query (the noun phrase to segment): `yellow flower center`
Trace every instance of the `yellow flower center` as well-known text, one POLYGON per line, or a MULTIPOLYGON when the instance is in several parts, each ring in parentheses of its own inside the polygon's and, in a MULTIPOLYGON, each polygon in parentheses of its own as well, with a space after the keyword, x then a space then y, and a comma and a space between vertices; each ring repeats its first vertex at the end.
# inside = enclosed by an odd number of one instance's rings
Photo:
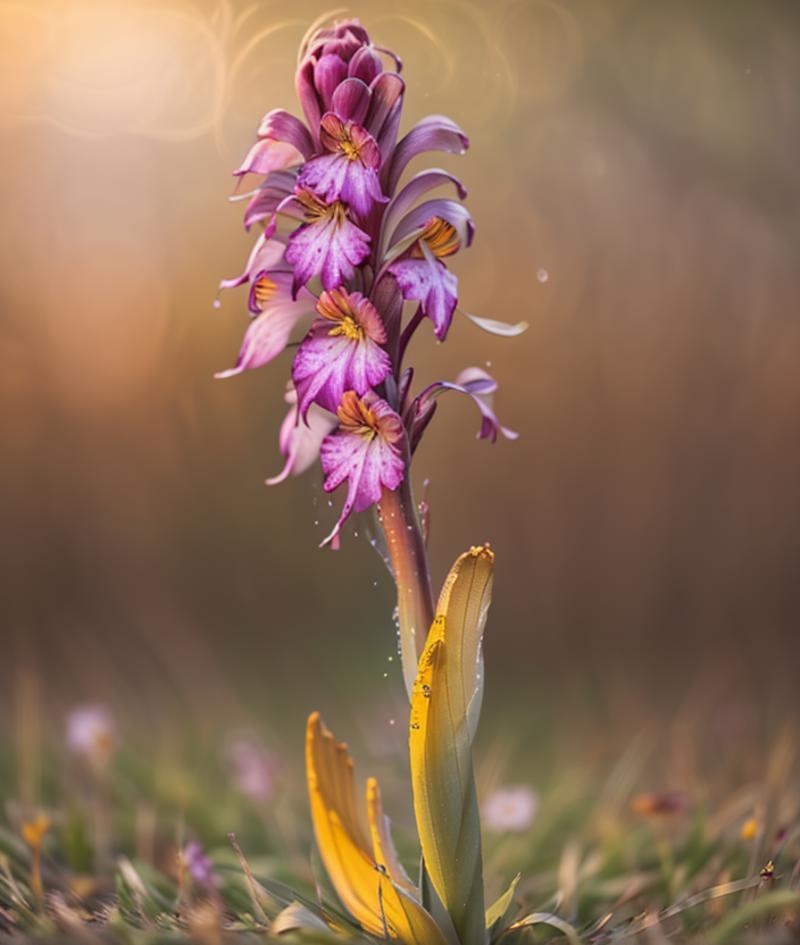
POLYGON ((359 157, 359 150, 349 137, 344 137, 340 143, 340 150, 349 161, 356 161, 359 157))
POLYGON ((364 330, 351 315, 345 315, 328 332, 329 336, 345 336, 348 340, 358 342, 364 338, 364 330))
POLYGON ((254 293, 256 302, 260 309, 264 307, 274 295, 277 288, 277 284, 266 276, 261 276, 256 282, 254 286, 254 293))
POLYGON ((326 219, 335 221, 340 226, 346 218, 346 209, 343 203, 336 201, 330 204, 326 204, 308 191, 302 191, 296 196, 306 212, 306 218, 309 223, 315 223, 326 219))

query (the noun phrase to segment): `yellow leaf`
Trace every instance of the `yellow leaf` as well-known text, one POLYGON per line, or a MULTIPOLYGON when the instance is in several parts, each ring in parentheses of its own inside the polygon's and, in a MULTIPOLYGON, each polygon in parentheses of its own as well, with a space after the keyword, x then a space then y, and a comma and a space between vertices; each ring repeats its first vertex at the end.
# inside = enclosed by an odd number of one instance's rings
POLYGON ((444 938, 434 921, 416 899, 416 892, 400 866, 388 835, 377 783, 370 779, 367 792, 371 836, 367 833, 357 808, 353 765, 345 744, 337 743, 322 723, 318 713, 313 713, 308 722, 306 749, 307 776, 312 819, 319 852, 332 883, 343 904, 365 930, 375 936, 396 938, 407 945, 445 945, 444 938))
POLYGON ((436 614, 420 662, 411 702, 410 751, 415 814, 426 869, 435 890, 450 915, 461 942, 477 943, 486 939, 482 881, 480 825, 472 764, 471 749, 482 693, 481 642, 491 596, 494 554, 488 547, 476 547, 460 556, 451 570, 440 596, 436 614))

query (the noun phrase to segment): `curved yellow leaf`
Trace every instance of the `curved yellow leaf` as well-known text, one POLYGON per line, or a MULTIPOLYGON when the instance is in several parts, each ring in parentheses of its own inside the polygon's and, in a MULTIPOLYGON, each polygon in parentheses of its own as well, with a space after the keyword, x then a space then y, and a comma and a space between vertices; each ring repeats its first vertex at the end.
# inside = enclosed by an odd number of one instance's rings
POLYGON ((372 845, 373 855, 376 862, 384 867, 394 884, 408 892, 412 895, 416 895, 417 891, 399 860, 390 834, 388 818, 383 812, 381 795, 379 785, 375 778, 369 778, 366 785, 367 809, 372 845))
POLYGON ((471 750, 482 690, 481 642, 491 596, 494 555, 487 545, 470 549, 456 561, 444 585, 419 667, 411 701, 410 752, 415 814, 426 869, 435 890, 450 915, 461 942, 478 943, 486 939, 482 881, 480 825, 472 765, 471 750))
POLYGON ((404 877, 389 839, 380 803, 380 794, 374 781, 368 791, 370 818, 383 831, 375 848, 391 863, 383 863, 374 855, 370 837, 364 827, 356 805, 354 767, 345 744, 336 742, 332 734, 324 726, 317 712, 308 719, 306 747, 307 776, 312 819, 319 852, 332 883, 343 904, 365 930, 375 936, 396 938, 407 945, 446 945, 437 925, 412 894, 414 888, 405 889, 393 881, 393 876, 404 877))

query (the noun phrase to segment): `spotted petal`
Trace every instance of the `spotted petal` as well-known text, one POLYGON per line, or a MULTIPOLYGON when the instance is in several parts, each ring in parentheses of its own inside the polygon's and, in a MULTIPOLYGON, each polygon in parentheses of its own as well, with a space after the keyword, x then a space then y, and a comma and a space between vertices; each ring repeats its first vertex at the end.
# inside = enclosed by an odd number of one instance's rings
POLYGON ((301 415, 305 415, 313 401, 332 412, 336 411, 346 390, 351 390, 360 396, 384 380, 391 369, 391 360, 382 346, 386 340, 386 334, 379 314, 371 302, 358 293, 347 293, 343 288, 321 295, 317 309, 323 317, 316 319, 297 352, 292 367, 292 378, 298 393, 301 415))
POLYGON ((302 225, 289 236, 285 259, 294 267, 294 281, 295 291, 315 277, 320 275, 324 289, 330 290, 337 287, 354 276, 355 267, 361 264, 369 254, 370 238, 340 210, 335 210, 326 216, 302 225))
POLYGON ((419 302, 423 313, 433 321, 436 335, 439 340, 445 340, 458 300, 458 283, 456 277, 430 250, 422 240, 419 244, 422 254, 422 259, 410 258, 395 261, 387 270, 394 276, 405 300, 419 302))
POLYGON ((404 434, 401 419, 386 402, 370 391, 360 400, 352 390, 344 393, 338 412, 340 423, 339 430, 324 440, 321 449, 321 463, 326 476, 323 488, 329 493, 347 481, 347 494, 338 520, 332 531, 322 544, 329 543, 339 532, 342 525, 352 511, 363 511, 380 500, 383 489, 395 491, 405 476, 405 465, 399 448, 404 434))

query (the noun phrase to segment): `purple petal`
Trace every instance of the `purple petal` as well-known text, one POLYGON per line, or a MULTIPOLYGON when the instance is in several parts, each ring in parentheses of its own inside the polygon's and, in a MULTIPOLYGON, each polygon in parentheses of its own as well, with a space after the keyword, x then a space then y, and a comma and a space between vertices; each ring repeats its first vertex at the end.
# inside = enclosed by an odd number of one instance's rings
POLYGON ((285 259, 294 267, 296 289, 319 275, 326 290, 334 289, 353 276, 356 266, 360 265, 369 255, 369 237, 346 217, 340 221, 334 216, 301 226, 289 236, 285 259))
POLYGON ((301 160, 302 156, 294 146, 284 142, 266 138, 261 138, 253 145, 238 169, 233 172, 235 176, 240 177, 248 173, 267 175, 274 171, 281 170, 301 160))
POLYGON ((264 116, 258 129, 258 137, 280 141, 290 144, 306 159, 312 155, 314 150, 311 136, 307 127, 293 115, 282 109, 276 109, 269 112, 264 116))
POLYGON ((245 371, 261 367, 273 360, 285 349, 295 325, 313 309, 308 299, 295 302, 287 301, 268 308, 256 317, 252 319, 246 331, 236 363, 233 368, 216 373, 215 378, 221 379, 237 375, 245 371))
POLYGON ((290 408, 282 424, 279 437, 280 450, 285 459, 284 467, 277 475, 266 480, 266 485, 276 485, 290 476, 298 476, 307 470, 318 458, 322 441, 338 424, 335 416, 314 405, 310 409, 304 423, 299 423, 299 411, 294 403, 290 408))
POLYGON ((435 151, 462 154, 469 147, 469 140, 459 126, 446 116, 428 116, 420 121, 397 145, 387 176, 387 191, 393 193, 403 171, 411 159, 424 152, 435 151))
POLYGON ((348 65, 348 76, 360 79, 368 85, 380 74, 383 72, 383 63, 379 54, 372 48, 368 46, 362 46, 353 56, 348 65))
POLYGON ((481 426, 477 437, 495 442, 499 433, 509 440, 517 439, 519 434, 501 425, 494 412, 492 402, 498 386, 496 381, 488 374, 480 368, 472 367, 461 372, 454 382, 439 381, 432 384, 421 393, 417 400, 418 409, 423 415, 427 402, 443 392, 449 390, 464 394, 471 398, 481 412, 481 426))
POLYGON ((337 409, 346 390, 352 390, 361 395, 385 379, 391 369, 391 362, 387 353, 373 341, 367 339, 356 344, 341 336, 329 337, 329 322, 313 331, 300 346, 292 366, 292 378, 299 395, 301 416, 305 414, 313 401, 332 412, 337 409))
POLYGON ((420 243, 423 254, 423 259, 403 259, 393 263, 387 271, 395 277, 405 300, 419 302, 424 314, 433 321, 436 335, 439 340, 444 340, 448 331, 457 302, 458 285, 456 276, 448 270, 446 266, 431 253, 424 242, 420 243))
POLYGON ((439 217, 454 227, 462 244, 468 247, 471 243, 474 235, 474 226, 470 215, 464 206, 456 201, 445 199, 434 199, 425 202, 416 207, 404 216, 390 236, 388 244, 390 248, 397 244, 406 237, 411 237, 417 230, 421 231, 433 217, 439 217))
POLYGON ((367 85, 359 78, 348 78, 337 87, 332 97, 330 109, 344 121, 350 120, 359 125, 363 125, 370 103, 370 91, 367 85))
POLYGON ((347 77, 347 66, 340 56, 333 54, 328 54, 322 56, 316 63, 314 69, 314 83, 324 110, 330 110, 333 95, 337 88, 347 77))
POLYGON ((324 316, 315 320, 309 333, 300 346, 292 364, 292 379, 297 391, 301 416, 305 415, 313 401, 332 411, 337 411, 345 391, 354 391, 359 397, 384 380, 391 370, 391 359, 381 345, 387 340, 384 327, 376 308, 359 293, 350 294, 343 290, 323 294, 316 309, 324 316), (350 329, 355 325, 359 331, 353 333, 350 329))
POLYGON ((370 88, 371 94, 370 106, 366 121, 366 127, 378 142, 381 149, 382 158, 388 169, 387 158, 395 144, 402 108, 405 83, 396 73, 382 73, 373 82, 370 88))
POLYGON ((402 421, 386 402, 370 391, 362 401, 377 419, 379 427, 378 431, 366 434, 346 429, 343 421, 338 431, 324 439, 321 447, 320 458, 325 476, 324 491, 333 491, 344 482, 348 482, 347 495, 339 518, 331 533, 323 540, 323 545, 335 539, 343 523, 352 511, 363 511, 380 500, 383 489, 395 490, 404 478, 405 470, 397 439, 402 433, 402 421))
POLYGON ((244 270, 238 277, 220 281, 219 290, 237 287, 251 280, 255 273, 266 271, 279 266, 284 256, 285 246, 277 240, 266 239, 262 234, 257 240, 252 250, 244 270))
POLYGON ((314 83, 314 74, 315 60, 307 57, 300 65, 297 72, 295 82, 296 91, 302 107, 314 144, 318 144, 318 130, 322 111, 314 83))
POLYGON ((467 192, 458 178, 441 169, 429 169, 419 173, 412 178, 389 203, 384 215, 382 225, 382 240, 392 233, 398 222, 420 197, 434 188, 451 182, 456 189, 458 195, 462 200, 466 198, 467 192))
MULTIPOLYGON (((277 171, 268 175, 252 196, 245 209, 244 220, 245 229, 249 229, 254 223, 264 219, 276 211, 281 202, 293 192, 297 178, 295 172, 277 171)), ((288 213, 302 219, 302 212, 298 209, 293 211, 287 207, 288 213)))
POLYGON ((381 191, 377 172, 372 167, 366 167, 358 160, 351 160, 343 154, 329 154, 315 158, 305 164, 298 177, 298 185, 311 190, 328 203, 341 199, 361 218, 367 215, 376 202, 386 202, 381 191))

